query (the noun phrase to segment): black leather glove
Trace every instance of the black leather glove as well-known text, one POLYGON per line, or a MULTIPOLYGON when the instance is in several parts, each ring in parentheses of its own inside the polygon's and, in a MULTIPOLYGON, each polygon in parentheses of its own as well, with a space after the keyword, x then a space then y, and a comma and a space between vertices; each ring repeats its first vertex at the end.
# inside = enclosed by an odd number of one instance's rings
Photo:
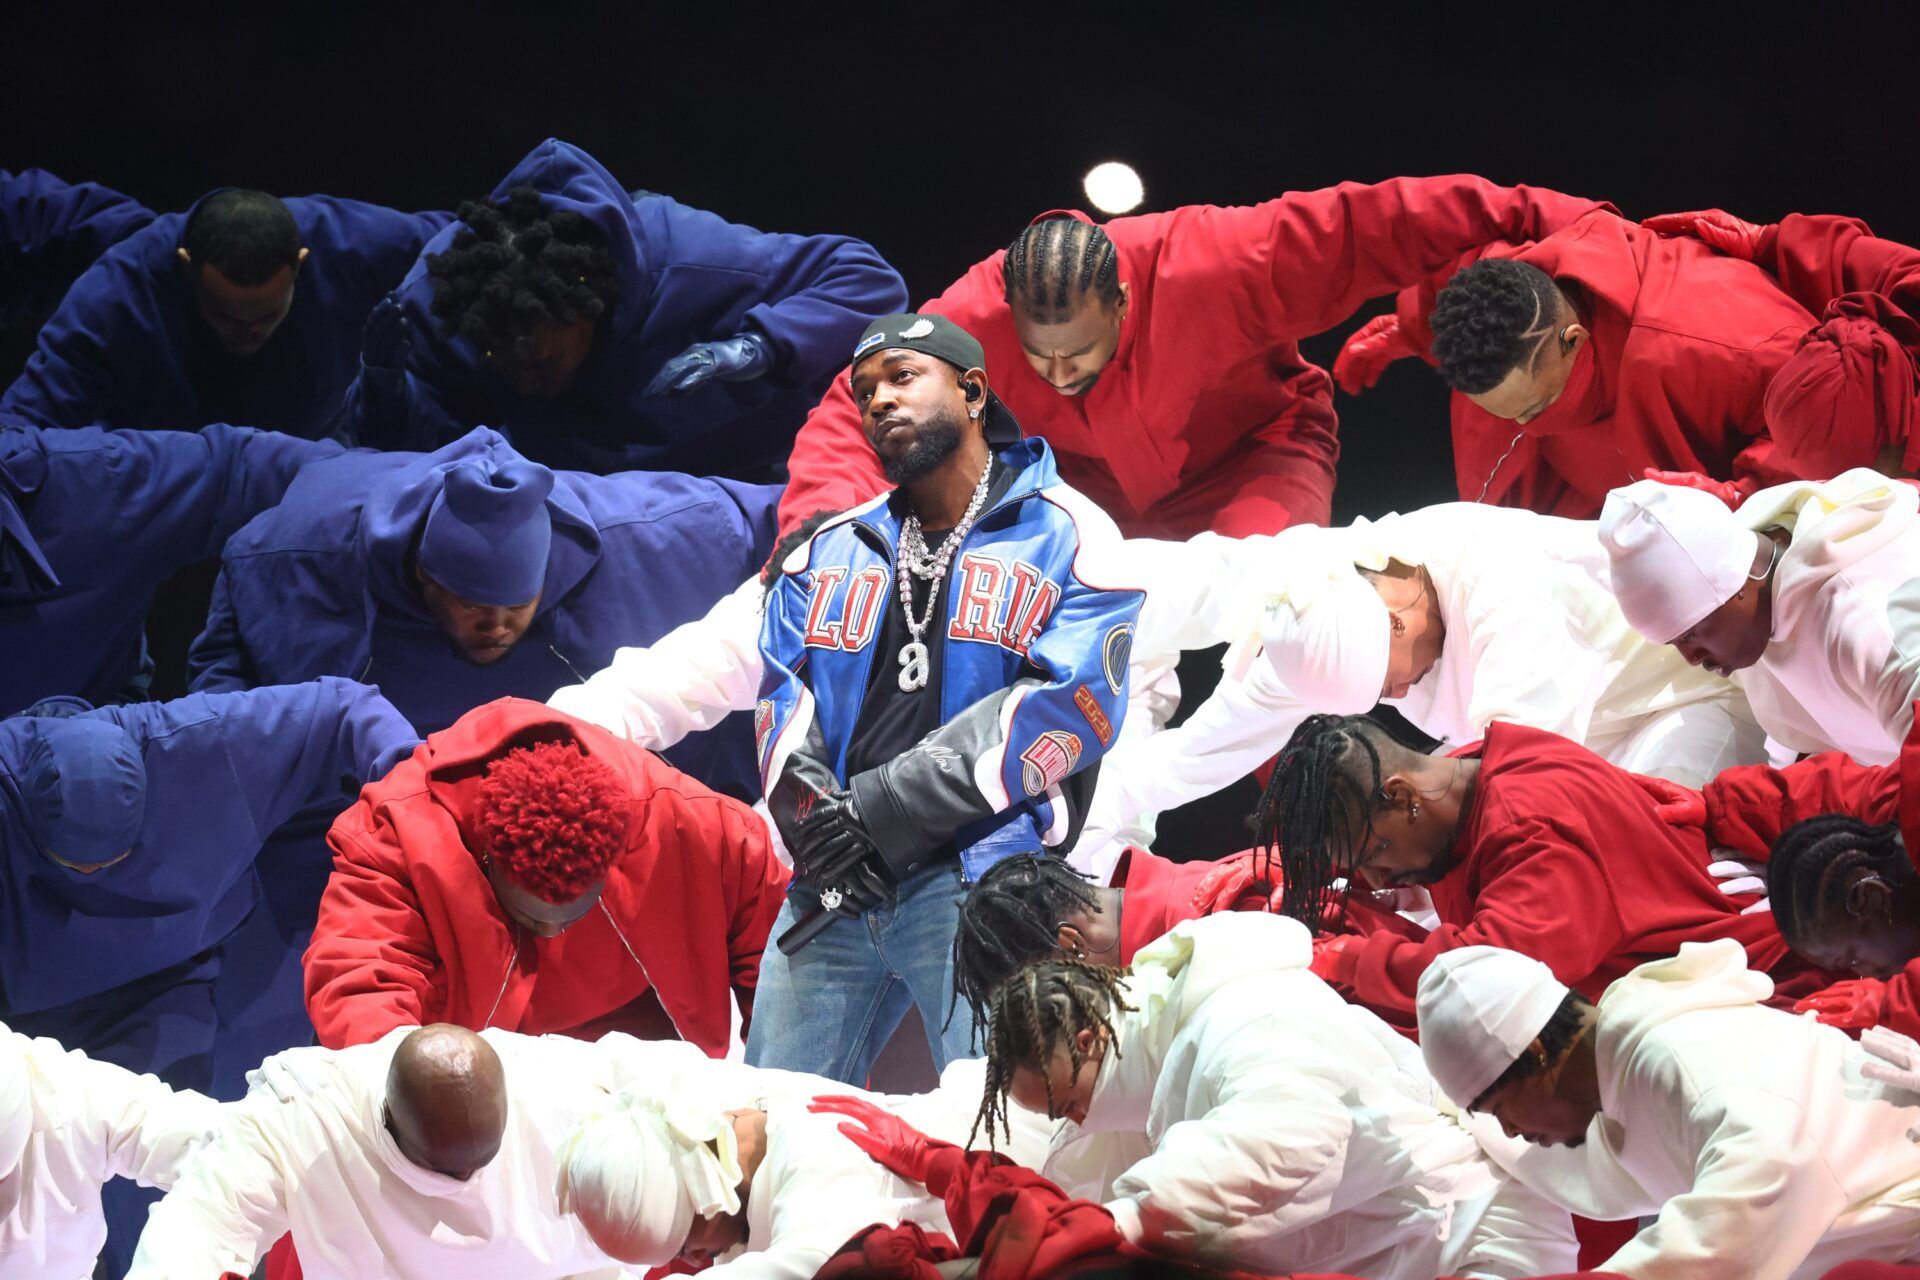
MULTIPOLYGON (((822 794, 795 829, 799 846, 794 852, 796 866, 803 878, 820 890, 824 906, 837 895, 840 903, 862 911, 886 899, 892 891, 878 869, 884 864, 874 843, 864 828, 851 793, 843 789, 822 794)), ((830 908, 845 911, 845 905, 830 908)))

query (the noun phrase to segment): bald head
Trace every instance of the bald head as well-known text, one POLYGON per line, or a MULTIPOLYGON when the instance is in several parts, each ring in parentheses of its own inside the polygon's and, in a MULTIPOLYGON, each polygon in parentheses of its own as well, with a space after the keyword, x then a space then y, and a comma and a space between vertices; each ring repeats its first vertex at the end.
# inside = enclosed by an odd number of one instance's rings
POLYGON ((422 1168, 464 1180, 489 1163, 499 1150, 506 1125, 508 1105, 503 1065, 493 1048, 473 1031, 446 1024, 433 1024, 408 1034, 395 1052, 387 1078, 387 1126, 405 1158, 422 1168))

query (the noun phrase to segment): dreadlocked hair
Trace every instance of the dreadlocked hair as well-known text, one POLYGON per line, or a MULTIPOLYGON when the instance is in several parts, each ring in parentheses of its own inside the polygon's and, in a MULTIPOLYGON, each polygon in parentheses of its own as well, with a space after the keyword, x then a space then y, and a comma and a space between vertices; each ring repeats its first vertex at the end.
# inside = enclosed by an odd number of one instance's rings
POLYGON ((969 1148, 984 1126, 991 1149, 996 1129, 1010 1138, 1006 1096, 1016 1070, 1023 1066, 1040 1074, 1047 1082, 1049 1112, 1055 1105, 1046 1068, 1056 1050, 1065 1048, 1076 1080, 1085 1058, 1074 1039, 1080 1030, 1101 1028, 1106 1034, 1109 1053, 1120 1056, 1111 1020, 1115 1011, 1134 1011, 1125 999, 1124 982, 1131 970, 1067 959, 1048 959, 1025 966, 994 991, 984 1022, 987 1053, 986 1083, 982 1103, 966 1144, 969 1148))
POLYGON ((1784 831, 1773 844, 1767 872, 1768 893, 1777 926, 1790 948, 1801 951, 1816 926, 1828 885, 1847 872, 1857 868, 1878 871, 1892 880, 1912 870, 1896 821, 1876 826, 1846 814, 1825 814, 1803 820, 1784 831))
POLYGON ((1442 378, 1454 389, 1470 396, 1492 390, 1516 368, 1531 368, 1545 340, 1552 336, 1563 302, 1555 280, 1537 267, 1510 259, 1482 259, 1457 272, 1438 296, 1431 317, 1432 351, 1442 378))
POLYGON ((1366 831, 1382 795, 1382 751, 1412 751, 1416 749, 1367 715, 1314 714, 1302 721, 1282 750, 1254 814, 1254 845, 1266 858, 1279 860, 1283 881, 1282 913, 1319 930, 1334 899, 1333 882, 1344 873, 1339 859, 1352 840, 1356 819, 1366 831))
POLYGON ((489 354, 524 360, 533 357, 536 330, 586 320, 597 321, 612 310, 618 298, 617 272, 603 234, 579 211, 546 207, 532 186, 513 187, 504 203, 465 201, 458 210, 463 226, 447 250, 426 257, 433 288, 433 315, 489 354))
POLYGON ((1062 215, 1028 225, 1008 248, 1004 262, 1005 300, 1037 324, 1059 324, 1072 318, 1090 292, 1103 308, 1118 306, 1120 299, 1116 249, 1103 228, 1062 215))
POLYGON ((1057 945, 1057 926, 1076 911, 1101 911, 1090 880, 1056 856, 1018 853, 997 863, 974 884, 961 904, 953 947, 955 989, 948 1013, 948 1024, 963 999, 972 1012, 975 1024, 973 1043, 978 1043, 994 992, 1022 967, 1054 955, 1057 945))

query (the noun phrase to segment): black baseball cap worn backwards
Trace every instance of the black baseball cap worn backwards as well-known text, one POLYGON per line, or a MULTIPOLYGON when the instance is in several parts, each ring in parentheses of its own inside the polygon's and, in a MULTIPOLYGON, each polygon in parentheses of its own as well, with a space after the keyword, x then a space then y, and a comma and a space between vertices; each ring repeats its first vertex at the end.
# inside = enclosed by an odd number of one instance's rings
MULTIPOLYGON (((879 317, 868 326, 854 348, 849 365, 857 365, 864 357, 882 350, 899 348, 917 351, 940 359, 963 371, 987 368, 983 345, 965 329, 942 315, 910 312, 879 317)), ((1022 433, 1018 423, 996 394, 989 392, 984 427, 989 441, 1002 442, 1020 439, 1022 433)))

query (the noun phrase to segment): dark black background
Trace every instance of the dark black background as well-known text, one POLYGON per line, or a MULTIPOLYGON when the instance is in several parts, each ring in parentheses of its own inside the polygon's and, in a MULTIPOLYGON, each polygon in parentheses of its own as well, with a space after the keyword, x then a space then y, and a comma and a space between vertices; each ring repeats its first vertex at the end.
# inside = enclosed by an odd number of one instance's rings
MULTIPOLYGON (((1398 6, 1365 3, 1131 7, 1065 3, 996 8, 944 4, 290 5, 226 8, 9 5, 0 32, 0 166, 39 166, 118 187, 165 211, 219 184, 351 196, 407 207, 446 207, 486 192, 519 157, 549 134, 583 145, 622 179, 764 229, 849 232, 871 241, 902 271, 916 300, 936 292, 1045 208, 1083 203, 1080 176, 1097 160, 1124 158, 1144 176, 1148 207, 1253 201, 1344 180, 1463 171, 1611 199, 1630 216, 1715 205, 1764 221, 1793 210, 1854 213, 1891 238, 1920 240, 1920 84, 1912 66, 1920 25, 1911 2, 1885 4, 1398 6)), ((1362 399, 1340 398, 1343 446, 1336 519, 1453 497, 1441 385, 1419 362, 1405 361, 1362 399)), ((1328 364, 1349 326, 1305 345, 1309 356, 1328 364)), ((0 376, 24 354, 0 350, 0 376)))

